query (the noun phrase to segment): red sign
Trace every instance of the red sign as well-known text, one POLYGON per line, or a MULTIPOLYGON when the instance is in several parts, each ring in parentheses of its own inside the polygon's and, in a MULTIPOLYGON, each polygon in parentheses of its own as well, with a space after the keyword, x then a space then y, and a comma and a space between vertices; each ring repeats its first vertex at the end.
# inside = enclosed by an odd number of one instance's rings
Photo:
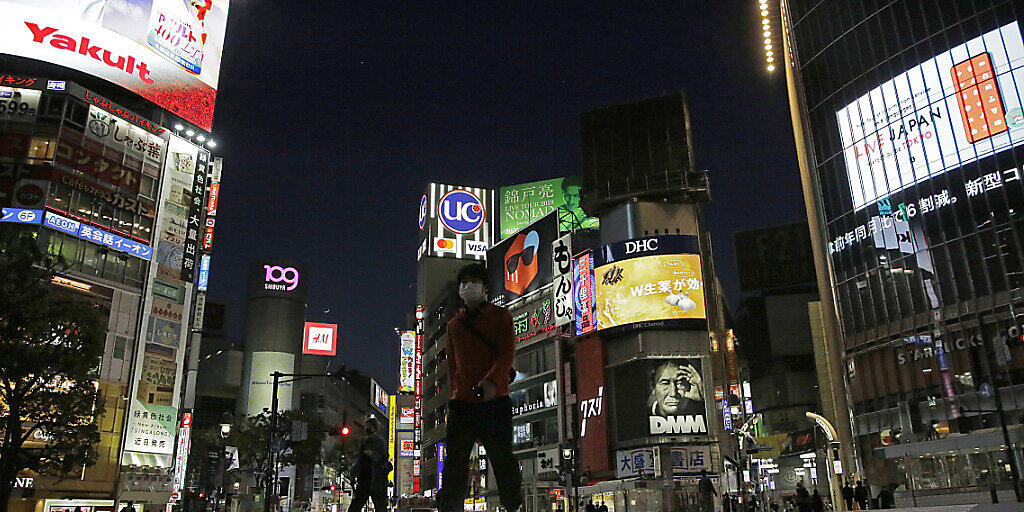
POLYGON ((212 249, 212 240, 215 221, 215 218, 207 218, 203 236, 203 241, 202 245, 203 251, 208 252, 212 249))
POLYGON ((414 408, 410 407, 400 407, 400 423, 413 423, 415 414, 414 408))
POLYGON ((304 327, 303 346, 302 354, 335 356, 337 349, 337 324, 324 324, 320 323, 306 322, 304 327))
POLYGON ((590 336, 578 341, 576 350, 577 358, 577 393, 579 400, 580 422, 578 431, 582 470, 597 474, 609 472, 614 468, 609 468, 608 438, 604 372, 605 347, 599 336, 590 336))
POLYGON ((209 196, 207 204, 207 211, 206 209, 207 216, 215 216, 217 212, 217 208, 219 193, 219 182, 211 182, 209 188, 209 196))

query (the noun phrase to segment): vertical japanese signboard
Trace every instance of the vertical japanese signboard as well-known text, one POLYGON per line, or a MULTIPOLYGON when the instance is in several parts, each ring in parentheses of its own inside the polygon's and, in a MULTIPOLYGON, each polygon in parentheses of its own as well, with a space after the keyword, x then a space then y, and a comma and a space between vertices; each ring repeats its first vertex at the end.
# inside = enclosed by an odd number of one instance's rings
POLYGON ((203 204, 206 193, 206 181, 208 154, 202 151, 198 156, 198 165, 193 174, 191 190, 191 197, 188 205, 187 224, 181 270, 181 279, 188 283, 194 282, 196 264, 199 253, 199 240, 203 225, 202 219, 203 213, 203 204))
POLYGON ((388 481, 392 484, 388 487, 394 490, 395 476, 395 469, 397 466, 395 458, 396 441, 397 415, 396 411, 397 407, 397 395, 390 395, 388 406, 388 458, 391 465, 392 469, 388 474, 388 481))
POLYGON ((415 363, 416 331, 404 331, 401 335, 400 358, 400 369, 399 392, 415 392, 415 363))
POLYGON ((195 296, 184 275, 189 273, 183 270, 185 237, 181 229, 188 226, 188 218, 195 182, 194 174, 205 172, 206 165, 196 165, 209 159, 208 152, 172 134, 169 138, 167 155, 162 174, 154 239, 155 250, 147 278, 149 291, 144 298, 143 312, 133 365, 135 378, 131 384, 121 465, 173 468, 179 417, 178 412, 187 333, 193 322, 190 313, 195 296), (172 302, 154 295, 155 290, 162 290, 167 297, 176 297, 172 302))
POLYGON ((556 328, 572 322, 574 318, 573 299, 573 288, 572 269, 573 265, 571 235, 566 234, 554 242, 552 248, 554 308, 554 324, 556 328))
POLYGON ((594 330, 596 311, 594 273, 594 260, 592 252, 588 251, 575 257, 573 266, 573 305, 577 336, 589 333, 594 330))
POLYGON ((173 486, 173 491, 180 491, 184 486, 187 465, 190 448, 190 437, 192 414, 191 412, 186 412, 182 414, 180 427, 178 431, 177 450, 175 458, 173 486))
MULTIPOLYGON (((421 439, 422 401, 422 348, 424 324, 424 307, 417 304, 416 313, 415 375, 414 396, 414 444, 416 453, 419 453, 421 439)), ((419 473, 420 457, 415 457, 413 461, 414 466, 413 487, 413 492, 416 493, 420 492, 420 477, 419 473)))

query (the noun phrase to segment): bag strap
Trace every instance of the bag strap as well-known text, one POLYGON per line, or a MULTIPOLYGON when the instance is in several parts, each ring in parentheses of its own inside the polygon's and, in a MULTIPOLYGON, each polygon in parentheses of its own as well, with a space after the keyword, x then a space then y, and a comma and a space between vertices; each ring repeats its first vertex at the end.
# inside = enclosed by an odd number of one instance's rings
POLYGON ((462 325, 468 329, 473 335, 485 343, 491 350, 494 356, 497 357, 498 353, 497 345, 488 337, 484 335, 475 327, 474 323, 470 323, 467 316, 467 319, 461 321, 462 325))

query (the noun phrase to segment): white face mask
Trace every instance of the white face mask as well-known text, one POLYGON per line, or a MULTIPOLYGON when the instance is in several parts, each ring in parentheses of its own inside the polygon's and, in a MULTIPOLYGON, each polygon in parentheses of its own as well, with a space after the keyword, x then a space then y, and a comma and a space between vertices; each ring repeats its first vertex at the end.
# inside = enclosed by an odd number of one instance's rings
POLYGON ((483 283, 466 282, 460 284, 459 291, 459 296, 465 301, 467 305, 475 305, 484 302, 486 299, 483 283))

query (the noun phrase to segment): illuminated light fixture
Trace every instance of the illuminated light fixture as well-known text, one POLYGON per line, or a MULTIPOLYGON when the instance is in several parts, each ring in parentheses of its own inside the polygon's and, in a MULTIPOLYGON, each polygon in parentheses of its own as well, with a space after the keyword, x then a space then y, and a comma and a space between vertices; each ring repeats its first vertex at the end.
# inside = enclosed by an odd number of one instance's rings
POLYGON ((177 124, 173 127, 176 131, 180 131, 184 129, 184 126, 181 124, 177 124))
POLYGON ((771 51, 767 51, 766 54, 766 56, 770 57, 773 56, 773 52, 771 51))
POLYGON ((762 25, 767 25, 769 24, 769 20, 765 18, 763 19, 762 20, 762 25))
POLYGON ((87 292, 91 291, 92 285, 78 281, 69 279, 55 275, 50 281, 54 284, 68 288, 87 292))
POLYGON ((205 136, 201 135, 200 135, 195 139, 199 142, 203 142, 206 140, 205 136))
POLYGON ((768 15, 768 11, 766 10, 762 10, 761 13, 762 16, 766 16, 768 15))
POLYGON ((765 38, 764 42, 766 43, 764 44, 769 44, 771 43, 771 39, 769 38, 765 38))
POLYGON ((774 62, 774 58, 772 57, 767 57, 766 60, 766 62, 770 63, 774 62))
POLYGON ((772 50, 773 46, 770 44, 765 44, 764 48, 766 49, 764 50, 772 50))
POLYGON ((191 137, 193 137, 195 134, 196 133, 192 130, 190 129, 185 132, 186 136, 191 137))
POLYGON ((774 71, 775 67, 774 65, 770 64, 767 67, 767 69, 769 72, 774 71))
POLYGON ((217 146, 216 142, 211 139, 212 140, 207 141, 207 146, 212 148, 217 146))
POLYGON ((768 30, 765 30, 763 34, 766 38, 770 38, 771 34, 772 33, 768 30))

